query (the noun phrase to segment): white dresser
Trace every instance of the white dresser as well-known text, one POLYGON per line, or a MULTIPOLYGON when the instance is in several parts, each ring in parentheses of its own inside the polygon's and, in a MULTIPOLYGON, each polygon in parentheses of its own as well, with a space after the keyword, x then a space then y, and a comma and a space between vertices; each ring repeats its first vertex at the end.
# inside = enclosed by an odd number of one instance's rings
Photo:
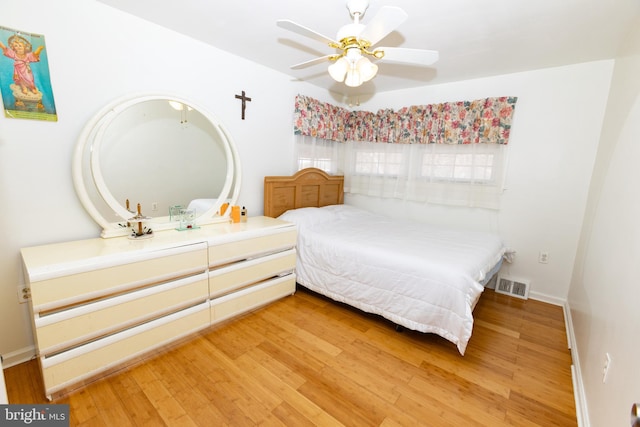
POLYGON ((120 366, 158 348, 217 323, 295 292, 295 257, 296 229, 293 224, 267 217, 252 217, 243 223, 210 225, 187 231, 165 230, 148 239, 134 240, 123 237, 108 239, 92 239, 32 247, 21 249, 26 279, 31 291, 31 305, 34 334, 47 397, 78 385, 83 381, 120 366))

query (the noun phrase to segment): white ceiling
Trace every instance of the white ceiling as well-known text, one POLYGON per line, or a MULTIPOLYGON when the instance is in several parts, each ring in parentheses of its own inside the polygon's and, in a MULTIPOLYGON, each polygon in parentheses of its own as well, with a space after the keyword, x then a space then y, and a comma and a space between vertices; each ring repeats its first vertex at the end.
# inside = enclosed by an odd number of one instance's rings
POLYGON ((333 39, 340 27, 351 22, 345 0, 208 0, 159 1, 155 0, 99 0, 101 2, 207 43, 234 54, 331 91, 348 95, 358 95, 515 72, 613 58, 640 12, 640 0, 370 0, 370 5, 362 20, 365 25, 382 6, 398 6, 409 14, 408 20, 377 45, 384 46, 439 50, 441 59, 430 68, 380 63, 378 76, 358 88, 349 88, 332 80, 323 64, 301 70, 290 70, 291 65, 335 52, 319 42, 275 26, 277 19, 289 19, 333 39))

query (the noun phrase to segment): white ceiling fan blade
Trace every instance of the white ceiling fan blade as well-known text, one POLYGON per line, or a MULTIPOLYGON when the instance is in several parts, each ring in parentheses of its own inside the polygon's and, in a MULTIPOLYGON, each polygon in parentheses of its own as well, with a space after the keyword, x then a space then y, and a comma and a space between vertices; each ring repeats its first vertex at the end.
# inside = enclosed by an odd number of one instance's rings
POLYGON ((358 37, 368 41, 373 45, 374 45, 385 37, 399 26, 408 18, 408 14, 401 8, 392 6, 384 6, 379 11, 369 22, 358 37))
POLYGON ((278 20, 276 24, 280 27, 304 36, 308 37, 326 44, 336 43, 334 40, 315 31, 294 22, 290 20, 278 20))
POLYGON ((300 69, 305 68, 319 64, 319 63, 328 62, 329 58, 334 55, 328 55, 320 57, 311 60, 296 64, 291 66, 290 68, 293 69, 300 69))
POLYGON ((394 63, 410 64, 415 65, 428 66, 438 61, 439 57, 438 51, 432 50, 413 49, 407 48, 383 47, 378 47, 375 51, 382 50, 385 54, 381 60, 385 62, 394 63))

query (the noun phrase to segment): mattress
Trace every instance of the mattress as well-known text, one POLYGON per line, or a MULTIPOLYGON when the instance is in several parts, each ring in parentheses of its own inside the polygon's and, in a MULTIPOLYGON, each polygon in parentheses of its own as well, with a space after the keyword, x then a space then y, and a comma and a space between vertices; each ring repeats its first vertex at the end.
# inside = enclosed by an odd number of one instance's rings
POLYGON ((500 264, 505 251, 503 243, 497 235, 490 233, 444 229, 419 222, 400 221, 345 205, 333 205, 320 208, 304 208, 287 211, 280 218, 297 224, 298 232, 296 275, 299 284, 313 291, 370 313, 378 314, 399 325, 422 332, 438 334, 456 345, 460 354, 464 355, 473 327, 472 310, 484 289, 483 284, 500 264))

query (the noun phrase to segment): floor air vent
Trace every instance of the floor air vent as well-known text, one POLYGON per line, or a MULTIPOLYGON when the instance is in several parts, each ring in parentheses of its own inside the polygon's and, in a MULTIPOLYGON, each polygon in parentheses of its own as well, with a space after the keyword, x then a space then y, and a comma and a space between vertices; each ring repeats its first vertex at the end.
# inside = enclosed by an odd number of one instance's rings
POLYGON ((513 296, 519 298, 524 299, 528 299, 529 287, 529 282, 524 280, 511 278, 504 276, 500 276, 496 285, 495 291, 499 293, 513 296))

